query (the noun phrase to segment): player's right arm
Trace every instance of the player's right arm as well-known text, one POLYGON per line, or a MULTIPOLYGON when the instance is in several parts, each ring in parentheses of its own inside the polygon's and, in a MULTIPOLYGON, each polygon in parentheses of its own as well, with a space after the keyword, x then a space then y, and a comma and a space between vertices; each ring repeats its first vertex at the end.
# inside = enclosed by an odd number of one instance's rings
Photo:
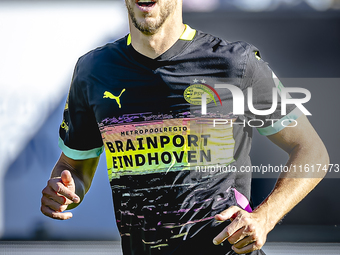
POLYGON ((99 161, 99 157, 82 160, 74 160, 68 157, 63 152, 52 171, 51 176, 42 192, 41 207, 41 212, 45 215, 54 219, 65 220, 72 217, 72 212, 65 212, 65 210, 75 208, 82 200, 89 189, 99 161))

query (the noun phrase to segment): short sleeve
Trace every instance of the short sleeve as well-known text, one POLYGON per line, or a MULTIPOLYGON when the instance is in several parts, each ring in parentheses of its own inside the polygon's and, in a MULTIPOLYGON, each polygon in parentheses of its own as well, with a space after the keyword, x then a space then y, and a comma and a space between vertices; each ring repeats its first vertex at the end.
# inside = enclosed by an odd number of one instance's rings
POLYGON ((303 114, 295 105, 289 104, 286 107, 286 115, 281 115, 281 92, 283 85, 270 68, 266 62, 261 59, 259 51, 254 46, 250 46, 248 58, 246 66, 243 84, 244 84, 245 99, 248 100, 249 88, 252 88, 252 93, 251 97, 252 105, 246 104, 245 115, 248 119, 254 120, 253 125, 256 126, 259 133, 266 136, 274 134, 280 131, 296 120, 299 117, 303 114), (275 108, 275 101, 273 104, 273 88, 277 88, 277 103, 275 108), (254 114, 254 109, 263 111, 268 110, 269 114, 262 115, 254 114))
POLYGON ((80 62, 79 60, 75 68, 68 96, 65 106, 62 123, 59 130, 59 146, 66 156, 75 160, 80 160, 98 157, 102 153, 104 148, 99 129, 93 112, 88 103, 87 96, 87 88, 88 84, 82 74, 80 62))

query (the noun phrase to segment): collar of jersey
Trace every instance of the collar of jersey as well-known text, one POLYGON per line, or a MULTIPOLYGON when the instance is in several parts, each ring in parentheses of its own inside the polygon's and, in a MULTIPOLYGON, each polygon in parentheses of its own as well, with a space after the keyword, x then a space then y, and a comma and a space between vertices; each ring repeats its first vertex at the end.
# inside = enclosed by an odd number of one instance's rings
POLYGON ((185 25, 185 29, 179 40, 177 40, 173 46, 165 52, 156 58, 154 59, 149 58, 141 54, 134 49, 131 43, 131 38, 129 34, 127 37, 127 49, 129 53, 130 56, 140 64, 141 64, 149 68, 154 70, 161 66, 166 64, 166 62, 177 56, 183 52, 186 47, 192 42, 195 37, 197 31, 191 28, 187 25, 185 25))
MULTIPOLYGON (((196 30, 191 28, 189 25, 185 24, 183 25, 185 25, 185 29, 179 39, 181 40, 190 41, 194 39, 192 38, 194 38, 196 34, 196 30)), ((131 34, 128 34, 127 41, 127 45, 130 45, 131 43, 131 34)))

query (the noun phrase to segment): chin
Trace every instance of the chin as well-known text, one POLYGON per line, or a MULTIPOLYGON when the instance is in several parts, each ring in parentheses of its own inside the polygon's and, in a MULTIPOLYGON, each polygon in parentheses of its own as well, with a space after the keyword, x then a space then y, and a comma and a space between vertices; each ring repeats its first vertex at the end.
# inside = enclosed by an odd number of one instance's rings
POLYGON ((155 33, 158 29, 155 25, 155 22, 153 21, 145 21, 141 22, 137 24, 135 24, 135 27, 140 31, 145 34, 150 34, 150 35, 155 33))

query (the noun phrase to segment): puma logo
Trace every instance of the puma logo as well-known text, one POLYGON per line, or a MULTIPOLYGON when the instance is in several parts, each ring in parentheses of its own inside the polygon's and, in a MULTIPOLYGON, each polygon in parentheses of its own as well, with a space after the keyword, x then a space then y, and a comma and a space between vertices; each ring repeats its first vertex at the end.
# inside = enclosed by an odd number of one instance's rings
POLYGON ((117 104, 118 104, 119 108, 121 108, 120 97, 125 90, 124 88, 119 95, 120 96, 115 96, 111 93, 107 91, 104 92, 104 94, 103 98, 108 98, 116 100, 117 104))

